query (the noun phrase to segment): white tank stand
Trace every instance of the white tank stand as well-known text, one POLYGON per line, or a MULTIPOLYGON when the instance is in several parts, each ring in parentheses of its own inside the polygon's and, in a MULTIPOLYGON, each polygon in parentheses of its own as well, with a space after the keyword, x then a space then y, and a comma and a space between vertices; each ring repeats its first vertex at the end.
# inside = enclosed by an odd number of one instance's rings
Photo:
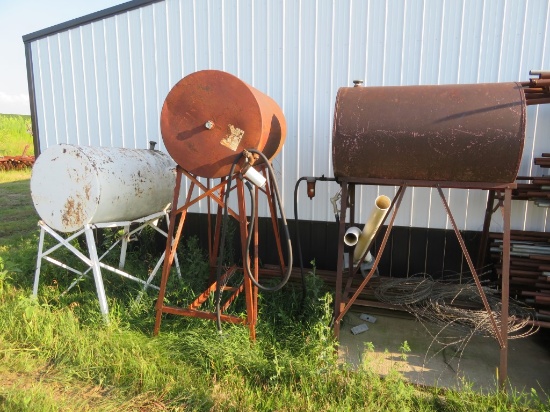
MULTIPOLYGON (((108 315, 108 306, 101 272, 102 268, 121 276, 142 284, 144 288, 138 297, 139 300, 145 290, 149 287, 159 290, 159 288, 151 283, 162 264, 165 256, 165 251, 163 252, 146 281, 136 277, 122 270, 125 264, 127 245, 132 235, 138 234, 148 225, 167 238, 167 233, 157 226, 158 219, 164 216, 169 224, 169 205, 164 210, 141 218, 128 221, 86 224, 81 229, 65 238, 41 220, 38 223, 40 230, 39 244, 33 289, 33 297, 37 298, 42 259, 43 259, 78 275, 77 279, 62 293, 67 293, 92 270, 101 312, 107 319, 108 315), (123 235, 113 243, 104 254, 98 257, 96 244, 93 232, 94 228, 116 228, 121 226, 124 231, 123 235), (53 252, 61 247, 65 247, 89 267, 84 271, 78 270, 50 256, 53 252), (121 242, 121 249, 118 269, 101 262, 103 258, 112 251, 121 242), (85 255, 69 243, 83 234, 85 237, 89 256, 85 255), (50 234, 58 243, 44 252, 44 243, 45 233, 50 234), (130 232, 130 224, 140 224, 137 228, 130 232)), ((175 256, 175 264, 178 276, 182 277, 177 256, 175 256)))

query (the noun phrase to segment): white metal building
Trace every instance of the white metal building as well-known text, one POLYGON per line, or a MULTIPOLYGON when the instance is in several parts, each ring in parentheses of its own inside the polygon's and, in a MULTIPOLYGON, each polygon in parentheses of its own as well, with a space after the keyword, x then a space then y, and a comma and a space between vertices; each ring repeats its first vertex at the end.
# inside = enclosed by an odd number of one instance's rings
MULTIPOLYGON (((274 163, 279 172, 285 205, 290 215, 295 181, 302 176, 332 176, 331 138, 335 96, 339 87, 352 85, 353 80, 362 78, 367 86, 527 81, 531 69, 550 69, 550 0, 265 0, 135 0, 124 4, 24 36, 36 152, 58 143, 146 148, 150 140, 161 142, 159 123, 160 111, 165 97, 173 85, 190 72, 210 68, 230 72, 273 98, 281 107, 287 119, 288 131, 285 147, 274 163)), ((448 230, 450 224, 434 190, 417 188, 408 191, 396 221, 398 226, 448 230)), ((550 105, 528 106, 527 131, 520 175, 541 175, 543 170, 533 165, 533 158, 549 150, 550 124, 550 105)), ((484 191, 450 190, 449 201, 460 229, 481 231, 486 200, 484 191)), ((317 198, 311 201, 304 196, 299 197, 300 218, 316 221, 334 221, 330 199, 338 189, 337 184, 317 184, 317 198)), ((526 202, 514 202, 511 228, 546 231, 550 226, 547 210, 526 202)), ((376 192, 393 194, 391 188, 363 187, 361 191, 357 220, 366 219, 376 192)), ((493 229, 498 230, 500 222, 495 214, 493 229)))

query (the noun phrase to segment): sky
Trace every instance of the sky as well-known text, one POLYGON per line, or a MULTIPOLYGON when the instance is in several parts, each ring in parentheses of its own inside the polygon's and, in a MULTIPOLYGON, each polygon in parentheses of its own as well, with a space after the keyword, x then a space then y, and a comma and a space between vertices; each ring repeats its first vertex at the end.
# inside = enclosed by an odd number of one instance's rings
POLYGON ((0 0, 0 113, 7 114, 30 114, 24 44, 22 38, 25 35, 92 13, 127 2, 123 0, 0 0))

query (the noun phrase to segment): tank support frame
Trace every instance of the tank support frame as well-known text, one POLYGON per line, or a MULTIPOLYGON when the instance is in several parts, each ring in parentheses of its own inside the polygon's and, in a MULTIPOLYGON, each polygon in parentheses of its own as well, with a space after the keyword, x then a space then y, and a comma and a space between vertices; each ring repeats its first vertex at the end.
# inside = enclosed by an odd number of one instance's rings
POLYGON ((342 202, 339 223, 339 240, 333 325, 335 336, 339 336, 341 322, 343 318, 357 299, 376 271, 383 253, 404 193, 407 187, 428 187, 437 189, 462 250, 463 254, 467 261, 485 308, 489 315, 496 339, 500 348, 500 360, 498 380, 501 388, 505 388, 507 380, 508 328, 509 287, 510 265, 510 238, 511 196, 512 190, 518 186, 514 183, 452 182, 422 181, 418 180, 405 181, 401 180, 358 178, 338 179, 342 189, 342 202), (502 205, 503 227, 502 282, 501 312, 500 322, 497 321, 488 303, 472 260, 458 228, 443 192, 441 188, 473 189, 492 190, 498 189, 504 192, 504 201, 502 205), (346 228, 346 210, 350 209, 350 225, 354 225, 355 213, 355 188, 356 184, 395 186, 398 188, 388 212, 391 216, 371 269, 358 287, 352 288, 353 279, 360 269, 360 265, 354 266, 351 261, 348 265, 346 284, 343 286, 345 269, 344 260, 344 235, 346 228))
MULTIPOLYGON (((157 226, 158 220, 164 217, 169 221, 169 211, 170 203, 161 211, 135 220, 90 224, 86 224, 79 230, 64 237, 41 220, 37 223, 40 228, 39 244, 32 296, 37 298, 42 262, 45 260, 66 270, 78 276, 63 293, 67 293, 92 271, 101 312, 107 322, 109 310, 101 270, 101 268, 143 285, 143 289, 138 298, 148 287, 160 289, 151 283, 164 261, 165 253, 160 256, 154 268, 149 275, 147 280, 143 280, 124 271, 128 243, 131 237, 140 233, 145 227, 149 226, 164 236, 168 234, 157 226), (98 253, 94 230, 102 228, 122 228, 123 232, 100 257, 98 253), (82 271, 75 268, 66 263, 52 257, 51 254, 63 246, 88 266, 86 270, 82 271), (118 269, 101 261, 113 251, 118 244, 120 244, 120 252, 118 269), (87 256, 71 244, 72 240, 79 239, 83 234, 86 241, 87 256), (45 237, 46 233, 58 242, 55 245, 44 250, 45 237)), ((178 275, 181 276, 177 257, 175 262, 178 275)))
POLYGON ((258 228, 258 202, 260 190, 265 194, 271 215, 276 245, 280 262, 281 276, 284 272, 283 256, 274 204, 274 194, 264 166, 260 166, 260 170, 267 179, 266 185, 261 189, 254 185, 255 209, 251 251, 247 249, 247 238, 250 228, 246 212, 244 181, 239 173, 234 174, 232 187, 227 187, 227 178, 221 178, 220 182, 210 188, 210 178, 205 186, 197 177, 181 167, 177 166, 174 192, 173 207, 170 216, 170 226, 168 230, 168 239, 175 238, 172 243, 167 241, 165 254, 169 257, 164 262, 156 311, 154 335, 159 333, 163 313, 213 320, 218 320, 217 312, 200 309, 202 305, 218 290, 228 296, 224 302, 220 302, 220 321, 248 325, 251 340, 255 340, 258 309, 258 289, 247 275, 243 273, 243 282, 238 286, 227 286, 226 282, 235 272, 244 270, 236 265, 223 269, 224 273, 217 280, 214 275, 218 268, 218 259, 222 226, 222 211, 226 206, 224 201, 226 190, 236 190, 238 207, 236 211, 227 206, 228 215, 236 219, 239 225, 240 241, 243 263, 250 257, 252 275, 257 282, 259 277, 258 228), (210 272, 209 286, 195 300, 185 307, 181 307, 165 304, 167 283, 176 254, 189 207, 204 199, 208 200, 208 245, 210 272), (246 313, 245 317, 225 313, 230 306, 243 291, 245 295, 246 313), (190 184, 184 205, 177 208, 183 176, 190 180, 190 184), (217 204, 216 221, 214 229, 212 225, 210 199, 217 204), (194 188, 203 192, 193 198, 194 188))

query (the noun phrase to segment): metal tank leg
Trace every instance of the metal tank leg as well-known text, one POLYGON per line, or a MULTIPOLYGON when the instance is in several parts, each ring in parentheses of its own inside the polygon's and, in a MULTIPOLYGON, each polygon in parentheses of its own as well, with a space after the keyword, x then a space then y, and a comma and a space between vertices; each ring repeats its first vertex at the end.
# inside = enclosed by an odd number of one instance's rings
POLYGON ((42 257, 44 241, 44 235, 45 231, 44 230, 43 223, 39 222, 40 227, 39 244, 37 259, 35 273, 32 296, 36 299, 38 292, 39 280, 41 269, 42 257))
POLYGON ((502 207, 503 211, 503 243, 502 266, 502 285, 501 308, 501 337, 502 345, 500 350, 499 385, 501 389, 505 390, 507 381, 508 357, 508 328, 509 306, 510 254, 510 248, 511 236, 510 232, 511 210, 511 196, 512 190, 506 187, 504 194, 504 203, 502 207))
MULTIPOLYGON (((243 265, 248 261, 251 265, 252 274, 257 281, 258 277, 257 240, 258 227, 254 224, 254 246, 254 252, 253 261, 250 263, 250 252, 247 248, 248 224, 246 216, 246 211, 244 187, 243 181, 237 178, 238 208, 239 206, 239 221, 241 241, 241 248, 243 265)), ((255 328, 256 324, 255 320, 257 316, 257 308, 254 299, 254 291, 255 287, 249 277, 245 273, 243 280, 245 296, 246 310, 246 323, 249 327, 250 339, 255 340, 256 336, 256 332, 255 328)), ((257 204, 257 198, 255 203, 257 204)))
POLYGON ((438 192, 455 233, 455 234, 468 265, 483 303, 485 309, 488 315, 494 332, 501 347, 504 345, 500 337, 496 321, 485 294, 475 268, 458 227, 442 190, 440 186, 437 186, 438 192))
POLYGON ((91 262, 90 262, 94 278, 98 298, 101 312, 107 322, 108 322, 108 305, 103 283, 97 251, 94 237, 93 232, 90 225, 86 225, 84 230, 85 234, 90 258, 91 262))
POLYGON ((485 308, 489 317, 495 335, 500 347, 500 364, 498 380, 499 386, 503 389, 507 380, 507 363, 508 341, 508 326, 509 284, 510 254, 510 228, 511 188, 507 187, 505 190, 505 199, 503 207, 503 218, 504 222, 502 268, 502 285, 500 331, 492 309, 489 304, 468 251, 441 188, 438 186, 437 188, 447 214, 455 232, 456 236, 473 277, 485 308))
POLYGON ((123 269, 125 265, 126 255, 127 251, 127 247, 129 238, 130 227, 131 226, 128 225, 124 226, 124 232, 121 243, 121 248, 119 264, 119 269, 123 269))
POLYGON ((33 294, 37 293, 38 289, 41 266, 41 261, 44 260, 61 267, 80 276, 64 293, 65 293, 71 288, 84 276, 86 272, 82 272, 73 268, 62 262, 51 257, 50 254, 62 247, 66 248, 87 265, 90 267, 90 259, 74 247, 70 242, 80 236, 84 231, 84 229, 79 230, 67 238, 64 238, 57 233, 42 221, 38 221, 41 228, 41 239, 39 245, 39 250, 37 260, 37 269, 35 273, 35 283, 33 287, 33 294), (47 233, 55 239, 58 243, 44 251, 44 243, 45 233, 47 233))
MULTIPOLYGON (((275 195, 269 175, 264 168, 262 172, 266 180, 265 191, 268 201, 268 205, 270 212, 274 237, 276 240, 276 244, 281 274, 285 273, 285 263, 283 255, 283 252, 280 240, 281 239, 280 234, 277 216, 277 211, 275 207, 275 195)), ((258 214, 256 212, 256 217, 258 214)))
POLYGON ((169 225, 167 235, 167 240, 164 255, 164 261, 158 298, 157 297, 155 322, 153 334, 157 335, 159 331, 162 318, 166 288, 168 278, 171 266, 170 257, 172 249, 176 249, 180 238, 174 239, 175 219, 178 211, 177 210, 178 200, 181 186, 182 176, 182 169, 178 166, 176 169, 176 180, 172 204, 172 209, 170 213, 169 225))
MULTIPOLYGON (((157 335, 159 331, 163 313, 213 320, 217 320, 217 313, 200 309, 202 304, 206 302, 211 294, 216 292, 218 288, 222 292, 230 292, 228 299, 220 304, 220 321, 238 324, 244 324, 248 326, 251 340, 255 339, 256 331, 258 290, 249 277, 245 275, 242 285, 235 287, 226 285, 227 281, 238 269, 236 265, 226 270, 219 279, 211 279, 209 287, 187 307, 178 307, 164 304, 167 281, 172 263, 176 258, 176 249, 180 239, 187 209, 198 201, 204 198, 209 198, 218 204, 218 218, 216 223, 214 245, 209 245, 210 263, 217 267, 216 257, 219 253, 220 243, 218 238, 221 232, 221 210, 224 205, 224 195, 226 190, 236 189, 238 196, 238 214, 229 207, 227 213, 238 221, 241 237, 242 260, 246 261, 249 257, 249 251, 246 244, 250 226, 247 218, 246 211, 244 184, 241 179, 235 179, 235 187, 227 189, 225 179, 212 188, 203 185, 192 175, 178 167, 174 192, 174 201, 171 213, 161 281, 158 299, 156 305, 156 316, 153 334, 157 335), (245 293, 246 314, 245 318, 224 313, 241 292, 245 293), (192 181, 184 205, 178 209, 176 206, 180 188, 182 173, 192 181), (204 192, 192 199, 192 192, 195 185, 204 192), (177 215, 181 215, 177 231, 174 222, 177 215)), ((256 217, 252 235, 254 244, 250 264, 253 277, 258 281, 259 271, 258 244, 258 188, 254 194, 256 200, 255 205, 256 217)), ((268 202, 271 200, 268 195, 268 202)))
MULTIPOLYGON (((179 278, 181 278, 181 271, 179 261, 177 254, 174 256, 174 260, 176 268, 176 272, 179 278)), ((167 224, 169 225, 170 221, 169 213, 165 211, 165 216, 167 224)), ((163 253, 163 254, 159 260, 159 262, 161 265, 165 257, 165 253, 163 253)), ((164 233, 167 238, 168 241, 168 233, 164 233)), ((174 241, 174 239, 171 240, 174 241)))
POLYGON ((340 328, 340 322, 336 320, 340 315, 344 305, 342 302, 342 287, 344 264, 344 243, 343 241, 345 232, 346 220, 346 214, 348 206, 348 183, 342 183, 341 186, 342 193, 341 202, 341 208, 339 222, 339 227, 337 261, 336 283, 333 322, 333 331, 336 338, 339 338, 340 328))

